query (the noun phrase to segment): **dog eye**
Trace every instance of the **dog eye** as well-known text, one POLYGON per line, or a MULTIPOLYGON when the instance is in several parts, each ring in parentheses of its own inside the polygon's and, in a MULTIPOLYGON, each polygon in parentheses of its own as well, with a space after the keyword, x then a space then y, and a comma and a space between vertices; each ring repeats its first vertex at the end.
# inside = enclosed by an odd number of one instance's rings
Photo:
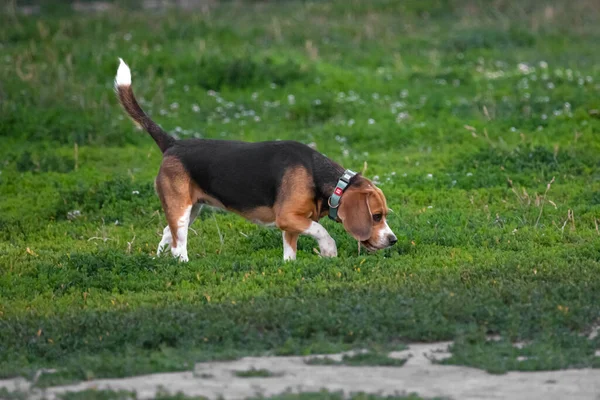
POLYGON ((380 222, 382 219, 382 213, 376 213, 378 214, 373 214, 373 216, 372 217, 374 222, 380 222))

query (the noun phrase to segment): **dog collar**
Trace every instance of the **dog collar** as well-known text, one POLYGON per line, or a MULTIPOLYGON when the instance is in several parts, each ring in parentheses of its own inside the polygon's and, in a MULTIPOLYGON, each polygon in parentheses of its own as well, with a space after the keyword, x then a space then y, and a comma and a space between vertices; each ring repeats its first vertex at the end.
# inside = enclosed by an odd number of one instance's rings
POLYGON ((356 175, 356 172, 349 170, 345 170, 342 176, 338 181, 332 195, 328 198, 329 212, 329 218, 337 222, 338 216, 338 208, 340 204, 341 196, 342 196, 350 181, 350 179, 356 175))

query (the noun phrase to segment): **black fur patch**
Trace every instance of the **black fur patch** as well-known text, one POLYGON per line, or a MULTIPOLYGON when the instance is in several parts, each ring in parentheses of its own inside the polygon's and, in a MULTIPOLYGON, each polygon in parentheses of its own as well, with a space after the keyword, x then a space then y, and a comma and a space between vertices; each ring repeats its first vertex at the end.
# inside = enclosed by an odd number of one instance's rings
POLYGON ((313 149, 301 143, 293 141, 273 141, 253 143, 236 141, 193 139, 178 141, 165 152, 165 156, 174 156, 180 160, 192 178, 200 188, 223 203, 226 207, 242 211, 262 206, 272 207, 276 201, 284 174, 291 168, 300 166, 306 169, 309 175, 313 177, 315 201, 320 198, 325 200, 329 197, 339 178, 345 169, 313 149))

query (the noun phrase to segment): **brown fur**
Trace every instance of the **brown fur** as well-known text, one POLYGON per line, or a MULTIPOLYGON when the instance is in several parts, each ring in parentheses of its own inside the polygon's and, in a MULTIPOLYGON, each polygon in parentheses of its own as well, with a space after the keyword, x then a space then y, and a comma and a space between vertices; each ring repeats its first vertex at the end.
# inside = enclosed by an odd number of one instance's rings
POLYGON ((269 207, 257 207, 253 209, 241 212, 237 212, 234 210, 230 210, 235 212, 246 219, 252 221, 262 224, 271 224, 275 222, 276 217, 273 208, 269 207))
POLYGON ((387 212, 387 207, 386 200, 382 191, 365 178, 363 182, 356 186, 350 187, 346 190, 342 197, 339 210, 339 216, 346 230, 356 239, 362 242, 374 243, 378 240, 380 230, 384 229, 387 212), (378 222, 372 221, 372 216, 379 213, 382 214, 382 219, 378 222))
POLYGON ((311 217, 318 215, 314 200, 314 184, 311 177, 305 169, 301 167, 288 170, 284 176, 279 193, 278 200, 274 206, 276 217, 276 226, 283 231, 298 234, 304 232, 311 224, 311 217))
POLYGON ((163 153, 175 143, 175 139, 170 136, 158 125, 148 117, 139 105, 134 95, 132 87, 129 85, 120 85, 116 87, 117 94, 121 105, 136 124, 137 125, 142 127, 149 133, 163 153))
POLYGON ((163 207, 173 238, 172 247, 177 247, 177 224, 187 208, 195 203, 193 193, 193 187, 189 176, 177 158, 171 157, 166 157, 162 163, 157 177, 155 181, 155 186, 163 207))

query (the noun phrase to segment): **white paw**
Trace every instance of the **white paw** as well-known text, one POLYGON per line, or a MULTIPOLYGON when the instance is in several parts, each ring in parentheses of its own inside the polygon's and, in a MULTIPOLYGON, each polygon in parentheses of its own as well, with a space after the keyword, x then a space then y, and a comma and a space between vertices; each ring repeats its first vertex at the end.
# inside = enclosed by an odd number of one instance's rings
POLYGON ((337 247, 335 241, 330 237, 326 239, 324 239, 319 243, 320 251, 320 255, 323 257, 337 257, 337 247))
POLYGON ((176 247, 178 248, 171 248, 171 252, 173 257, 177 258, 179 262, 188 262, 189 260, 186 248, 182 248, 176 247))
POLYGON ((296 260, 296 253, 292 253, 294 254, 284 254, 283 259, 285 261, 292 261, 296 260))

